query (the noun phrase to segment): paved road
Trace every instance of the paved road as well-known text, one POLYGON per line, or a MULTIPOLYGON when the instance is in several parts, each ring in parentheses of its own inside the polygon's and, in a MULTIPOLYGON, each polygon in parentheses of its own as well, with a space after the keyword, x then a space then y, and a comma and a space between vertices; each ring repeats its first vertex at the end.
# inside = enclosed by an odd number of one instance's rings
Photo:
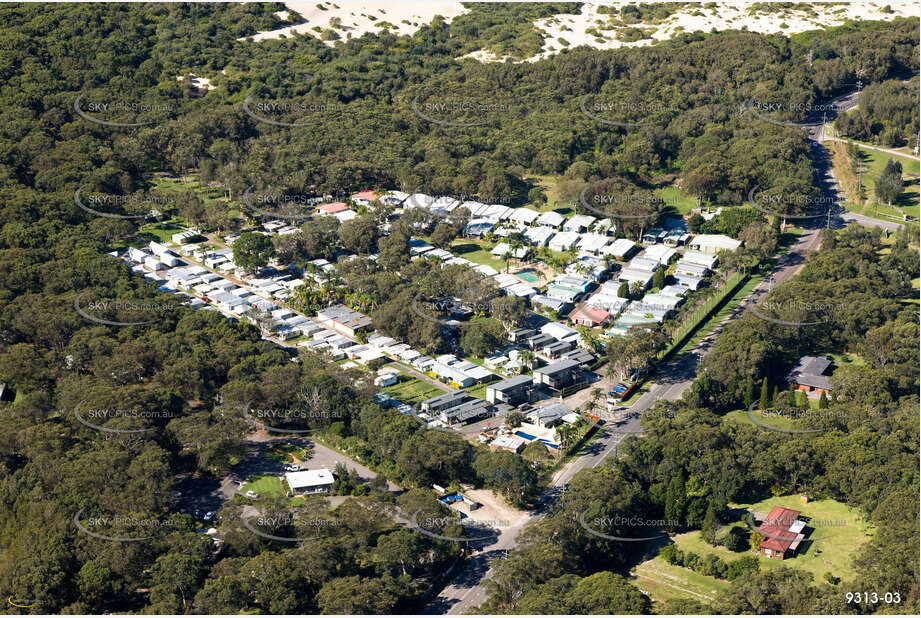
MULTIPOLYGON (((834 169, 827 150, 820 143, 824 141, 850 141, 827 135, 827 124, 833 121, 839 112, 851 110, 857 106, 859 91, 855 91, 836 98, 824 107, 834 108, 830 113, 816 112, 808 117, 805 123, 812 123, 804 127, 811 142, 810 157, 814 166, 816 183, 832 206, 830 219, 826 221, 830 227, 839 228, 854 222, 866 226, 884 228, 888 230, 896 230, 902 226, 897 222, 873 218, 847 211, 844 207, 845 197, 841 191, 839 183, 834 174, 834 169)), ((860 144, 860 146, 911 158, 918 158, 887 149, 860 144)))
POLYGON ((591 450, 573 462, 554 479, 555 485, 563 486, 581 469, 600 465, 605 459, 616 451, 617 446, 626 438, 637 433, 641 427, 639 419, 643 412, 655 405, 658 400, 679 400, 697 376, 699 365, 710 350, 713 343, 727 324, 742 315, 749 304, 756 303, 775 285, 786 281, 802 268, 807 253, 818 250, 819 244, 819 229, 806 230, 786 254, 781 257, 772 272, 750 292, 729 315, 692 349, 666 362, 659 370, 660 377, 626 411, 627 420, 619 425, 608 424, 604 429, 604 435, 591 444, 591 450))
POLYGON ((862 148, 869 149, 889 154, 895 156, 907 158, 915 160, 920 160, 919 156, 901 152, 897 150, 870 145, 862 142, 858 142, 853 140, 825 135, 822 141, 833 141, 845 143, 852 143, 862 148))
POLYGON ((843 224, 856 223, 863 226, 872 227, 878 227, 893 231, 903 227, 900 223, 872 218, 859 214, 851 212, 840 213, 839 218, 843 224))

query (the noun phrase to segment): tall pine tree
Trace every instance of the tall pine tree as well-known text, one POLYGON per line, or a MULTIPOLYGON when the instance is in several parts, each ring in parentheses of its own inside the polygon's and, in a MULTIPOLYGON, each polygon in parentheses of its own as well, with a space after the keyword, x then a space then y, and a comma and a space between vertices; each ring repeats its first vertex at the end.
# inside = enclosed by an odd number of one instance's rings
POLYGON ((673 531, 682 529, 684 520, 687 499, 685 483, 683 477, 680 473, 670 479, 666 494, 666 502, 664 512, 667 528, 673 531))
POLYGON ((765 410, 769 407, 769 403, 768 396, 769 398, 768 382, 766 376, 762 381, 760 395, 759 406, 761 410, 765 410))

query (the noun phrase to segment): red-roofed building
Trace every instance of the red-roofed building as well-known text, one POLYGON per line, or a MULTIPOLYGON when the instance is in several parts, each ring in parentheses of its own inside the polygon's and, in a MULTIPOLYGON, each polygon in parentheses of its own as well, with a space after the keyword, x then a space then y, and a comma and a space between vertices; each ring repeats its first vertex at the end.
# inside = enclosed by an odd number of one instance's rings
POLYGON ((760 545, 760 553, 765 556, 782 560, 795 554, 799 544, 805 536, 802 531, 806 523, 799 519, 800 512, 775 505, 757 530, 763 535, 760 545))
POLYGON ((357 205, 361 206, 370 204, 372 202, 378 200, 382 195, 372 190, 364 190, 352 195, 350 199, 357 205))
POLYGON ((610 315, 608 311, 586 305, 572 313, 569 317, 574 324, 592 327, 600 327, 605 325, 609 319, 610 315))
POLYGON ((316 215, 333 215, 342 211, 349 210, 349 206, 345 203, 341 202, 334 202, 332 203, 322 204, 316 207, 316 215))

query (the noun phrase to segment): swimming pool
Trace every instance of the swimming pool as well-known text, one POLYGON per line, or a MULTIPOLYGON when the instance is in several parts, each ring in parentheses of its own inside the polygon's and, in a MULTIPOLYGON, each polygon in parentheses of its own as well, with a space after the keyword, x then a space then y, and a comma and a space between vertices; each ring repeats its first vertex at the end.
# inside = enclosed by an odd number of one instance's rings
POLYGON ((513 273, 518 277, 532 283, 540 281, 540 274, 534 269, 526 269, 513 273))

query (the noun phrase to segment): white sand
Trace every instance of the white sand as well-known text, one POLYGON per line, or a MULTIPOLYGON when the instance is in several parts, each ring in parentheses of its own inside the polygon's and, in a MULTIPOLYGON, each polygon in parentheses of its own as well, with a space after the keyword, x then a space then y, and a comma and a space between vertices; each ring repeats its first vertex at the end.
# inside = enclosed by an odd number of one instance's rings
MULTIPOLYGON (((393 25, 389 30, 397 35, 411 35, 424 25, 428 25, 437 14, 449 20, 468 11, 458 2, 431 0, 379 0, 372 2, 359 2, 351 0, 320 1, 325 10, 317 8, 318 1, 285 1, 286 7, 300 14, 305 19, 303 23, 253 35, 252 39, 256 41, 279 38, 283 35, 290 36, 294 33, 307 34, 319 37, 320 33, 312 28, 319 27, 323 30, 332 29, 338 33, 341 39, 361 37, 365 33, 380 33, 382 23, 386 22, 393 25), (330 21, 337 16, 341 21, 340 28, 332 28, 330 21)), ((331 47, 336 41, 324 41, 331 47)))
MULTIPOLYGON (((714 9, 703 8, 704 3, 680 10, 658 24, 640 22, 626 26, 646 31, 650 38, 627 42, 616 40, 618 29, 602 30, 599 23, 607 23, 610 16, 597 13, 598 4, 584 3, 580 14, 561 14, 534 21, 544 38, 543 50, 526 61, 535 61, 557 53, 564 47, 586 46, 601 49, 642 46, 669 39, 681 32, 742 29, 764 34, 779 33, 790 34, 840 25, 851 20, 891 20, 896 17, 921 16, 921 5, 915 2, 877 0, 873 2, 854 1, 843 5, 816 2, 812 4, 816 15, 812 16, 803 11, 787 9, 782 12, 750 14, 746 10, 750 3, 718 2, 714 9), (595 35, 586 33, 587 28, 595 28, 605 40, 599 41, 595 35), (891 6, 892 13, 881 13, 881 7, 891 6), (559 38, 565 39, 570 45, 559 43, 559 38)), ((380 32, 382 22, 393 24, 391 31, 398 35, 411 35, 439 14, 448 21, 467 12, 460 3, 440 0, 379 0, 372 2, 338 0, 321 2, 326 10, 317 9, 317 2, 301 1, 284 2, 288 9, 296 11, 305 19, 305 23, 256 34, 251 38, 256 41, 279 38, 294 32, 319 36, 314 28, 329 29, 331 20, 337 16, 341 21, 341 27, 334 29, 342 39, 380 32)), ((485 50, 479 50, 460 57, 483 62, 503 62, 511 59, 485 50)), ((335 41, 325 41, 331 47, 335 41)))
MULTIPOLYGON (((211 82, 209 78, 198 76, 194 74, 190 74, 190 83, 194 86, 200 89, 213 90, 217 88, 211 82)), ((176 77, 177 81, 184 81, 185 76, 181 75, 176 77)))
POLYGON ((677 11, 664 21, 657 24, 640 22, 626 26, 647 31, 651 38, 628 43, 616 40, 618 29, 602 30, 597 22, 606 23, 610 16, 597 13, 597 4, 584 4, 580 15, 560 14, 534 22, 545 38, 543 50, 529 61, 537 60, 556 53, 563 45, 556 39, 563 38, 573 47, 584 45, 599 49, 614 49, 622 47, 649 45, 655 42, 669 39, 681 32, 742 29, 745 25, 749 31, 765 34, 780 33, 790 34, 840 25, 851 20, 891 20, 896 17, 917 16, 921 13, 920 5, 912 2, 851 2, 845 5, 812 3, 816 16, 809 15, 805 12, 789 9, 780 12, 749 14, 746 3, 717 2, 714 9, 705 9, 702 4, 677 11), (594 28, 605 38, 604 42, 598 41, 595 35, 586 33, 587 28, 594 28), (882 13, 880 9, 888 4, 893 13, 882 13))

